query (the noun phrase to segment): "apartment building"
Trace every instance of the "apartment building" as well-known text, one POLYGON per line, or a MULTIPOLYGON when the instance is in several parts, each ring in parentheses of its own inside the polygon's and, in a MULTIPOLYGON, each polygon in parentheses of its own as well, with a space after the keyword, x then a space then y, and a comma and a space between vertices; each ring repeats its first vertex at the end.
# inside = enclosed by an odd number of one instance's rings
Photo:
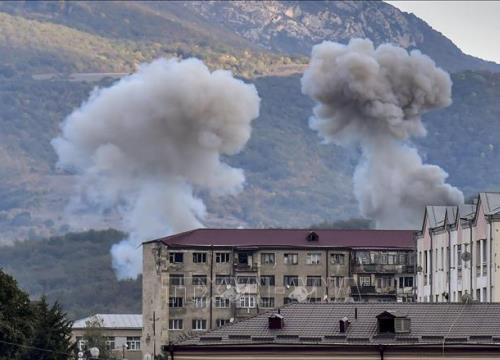
POLYGON ((446 207, 442 206, 426 206, 422 229, 417 235, 417 301, 422 302, 469 302, 473 301, 488 302, 500 302, 500 269, 497 263, 497 254, 500 254, 500 193, 489 193, 483 192, 478 195, 473 204, 446 207))
POLYGON ((252 317, 262 312, 295 302, 396 301, 406 302, 414 300, 414 277, 416 269, 415 250, 415 233, 411 231, 359 230, 316 230, 248 229, 199 229, 143 243, 143 349, 151 355, 158 354, 162 345, 191 333, 201 332, 216 328, 230 322, 252 317))

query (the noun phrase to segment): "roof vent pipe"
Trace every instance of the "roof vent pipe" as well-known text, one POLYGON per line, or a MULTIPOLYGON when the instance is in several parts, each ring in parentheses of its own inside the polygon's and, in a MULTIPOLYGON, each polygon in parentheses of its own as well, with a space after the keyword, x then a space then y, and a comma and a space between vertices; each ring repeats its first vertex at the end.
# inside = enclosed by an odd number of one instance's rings
POLYGON ((358 318, 358 311, 357 307, 355 307, 354 312, 354 317, 356 321, 358 318))
POLYGON ((342 333, 346 333, 348 329, 348 327, 350 323, 347 317, 345 317, 340 320, 339 321, 339 332, 342 333))

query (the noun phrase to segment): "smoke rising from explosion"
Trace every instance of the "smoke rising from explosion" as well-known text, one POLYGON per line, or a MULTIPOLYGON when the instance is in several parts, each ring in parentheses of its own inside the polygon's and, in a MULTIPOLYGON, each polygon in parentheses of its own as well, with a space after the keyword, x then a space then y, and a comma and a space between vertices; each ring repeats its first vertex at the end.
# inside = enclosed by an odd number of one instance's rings
POLYGON ((113 265, 119 278, 135 278, 142 270, 141 242, 171 233, 201 227, 206 210, 202 201, 193 194, 194 189, 204 189, 216 195, 234 194, 241 190, 245 179, 242 169, 233 168, 221 161, 220 156, 237 154, 246 145, 251 133, 251 121, 258 116, 260 99, 254 86, 234 78, 230 72, 220 70, 212 72, 198 59, 189 59, 181 61, 161 59, 141 66, 138 71, 108 88, 94 90, 87 102, 67 117, 61 125, 62 135, 51 142, 59 158, 58 166, 76 172, 79 176, 79 196, 103 208, 115 207, 122 214, 124 228, 130 236, 112 248, 113 265))
POLYGON ((426 136, 426 131, 421 121, 421 115, 430 110, 451 105, 451 81, 449 75, 441 69, 427 56, 416 50, 409 52, 401 48, 386 43, 375 48, 369 39, 353 39, 346 45, 330 42, 324 42, 313 47, 310 63, 302 78, 302 92, 317 102, 309 126, 320 133, 326 142, 333 142, 340 145, 359 144, 362 151, 362 158, 355 171, 354 178, 354 190, 362 215, 375 221, 378 228, 415 228, 425 205, 452 205, 463 202, 463 193, 446 183, 447 173, 438 166, 424 164, 416 150, 404 141, 413 136, 426 136))

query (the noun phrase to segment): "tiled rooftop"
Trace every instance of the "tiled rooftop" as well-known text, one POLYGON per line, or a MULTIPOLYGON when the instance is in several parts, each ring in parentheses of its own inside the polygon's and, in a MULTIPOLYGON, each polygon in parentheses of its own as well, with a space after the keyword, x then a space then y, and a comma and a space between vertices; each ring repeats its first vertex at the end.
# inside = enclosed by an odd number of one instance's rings
POLYGON ((319 230, 297 229, 197 229, 155 240, 171 247, 202 246, 231 246, 250 247, 254 246, 263 247, 282 247, 286 248, 301 247, 338 247, 361 248, 391 248, 414 249, 416 245, 414 236, 416 232, 408 230, 319 230), (317 241, 309 241, 308 236, 313 230, 318 236, 317 241))
POLYGON ((403 303, 299 303, 283 307, 280 314, 284 316, 284 325, 282 329, 269 329, 268 322, 269 313, 259 315, 253 318, 222 327, 180 342, 176 345, 186 345, 255 344, 263 341, 274 344, 285 344, 289 343, 302 344, 317 343, 326 345, 331 344, 387 344, 416 343, 422 344, 463 343, 471 344, 482 343, 500 345, 500 303, 457 304, 403 303), (404 334, 378 334, 376 316, 385 311, 405 315, 411 319, 411 332, 404 334), (350 322, 347 333, 340 333, 339 320, 346 316, 350 322), (358 318, 354 318, 355 308, 357 308, 358 318))

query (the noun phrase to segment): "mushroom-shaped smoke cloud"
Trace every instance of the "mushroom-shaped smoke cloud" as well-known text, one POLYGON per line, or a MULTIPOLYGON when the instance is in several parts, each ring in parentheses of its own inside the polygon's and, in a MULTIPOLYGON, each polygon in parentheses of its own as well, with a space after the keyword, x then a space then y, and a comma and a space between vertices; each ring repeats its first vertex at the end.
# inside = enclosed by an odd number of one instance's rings
POLYGON ((401 48, 386 43, 375 48, 370 40, 354 39, 346 45, 326 41, 314 47, 309 66, 302 78, 302 92, 318 102, 309 126, 320 133, 326 142, 333 142, 341 145, 359 144, 362 150, 363 157, 354 174, 354 190, 363 215, 374 220, 379 228, 416 228, 425 205, 450 205, 463 202, 463 195, 458 189, 446 184, 447 173, 437 166, 424 164, 416 150, 406 142, 412 136, 425 136, 426 131, 421 121, 421 115, 429 110, 448 106, 451 102, 451 81, 449 75, 441 69, 427 56, 416 50, 409 52, 401 48))
POLYGON ((144 65, 134 74, 124 78, 109 88, 95 90, 87 102, 67 117, 61 125, 62 134, 52 142, 59 159, 58 165, 79 174, 79 196, 105 208, 114 207, 122 213, 125 229, 130 236, 112 248, 113 265, 119 278, 134 278, 141 272, 141 252, 138 248, 142 241, 172 233, 200 227, 206 212, 203 202, 193 194, 193 189, 203 189, 217 195, 234 194, 241 190, 244 182, 244 172, 221 162, 220 156, 237 154, 246 145, 251 133, 251 121, 258 116, 260 100, 255 87, 235 78, 227 71, 211 71, 200 61, 194 58, 181 61, 160 59, 144 65))

